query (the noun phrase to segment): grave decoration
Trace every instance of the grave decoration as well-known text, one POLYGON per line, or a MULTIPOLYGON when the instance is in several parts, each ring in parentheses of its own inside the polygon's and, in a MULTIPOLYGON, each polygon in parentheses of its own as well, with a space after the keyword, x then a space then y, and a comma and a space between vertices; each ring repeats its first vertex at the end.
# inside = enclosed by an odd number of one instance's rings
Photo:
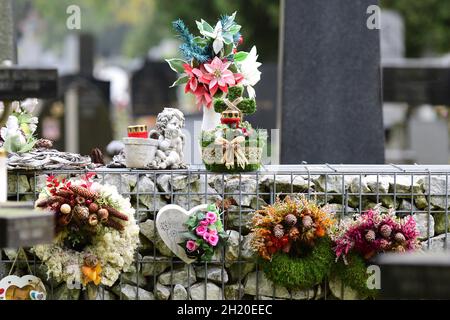
POLYGON ((250 52, 238 51, 238 47, 243 41, 240 32, 241 26, 235 22, 236 12, 230 16, 224 14, 214 27, 204 20, 196 21, 201 36, 192 35, 182 20, 173 21, 173 26, 183 43, 180 47, 184 59, 168 59, 167 61, 172 69, 180 75, 173 85, 185 85, 185 93, 191 93, 195 96, 197 106, 203 108, 203 116, 201 144, 203 152, 203 159, 207 169, 215 171, 250 171, 258 169, 261 161, 262 149, 266 140, 266 134, 253 129, 249 123, 243 121, 243 114, 251 114, 256 111, 255 92, 253 87, 260 79, 261 73, 258 69, 262 63, 257 62, 258 57, 256 47, 252 48, 250 52), (243 97, 245 88, 248 97, 243 97))
POLYGON ((117 167, 119 163, 124 163, 126 167, 133 168, 166 169, 175 169, 186 168, 183 151, 185 142, 185 137, 182 131, 185 119, 183 114, 180 110, 173 108, 165 108, 162 112, 158 114, 156 122, 156 128, 150 131, 149 135, 146 137, 137 137, 135 131, 131 137, 123 138, 125 146, 124 154, 113 159, 113 166, 117 167))
POLYGON ((18 257, 22 254, 26 256, 25 251, 21 247, 16 253, 15 258, 9 272, 8 276, 7 276, 0 280, 0 300, 46 300, 47 295, 45 286, 42 281, 39 277, 34 276, 31 267, 26 259, 26 264, 30 273, 30 274, 20 277, 16 275, 12 275, 13 272, 17 263, 18 257))
POLYGON ((416 220, 411 216, 400 218, 395 216, 395 212, 392 210, 387 213, 381 213, 379 206, 376 207, 358 216, 353 220, 342 221, 340 226, 333 231, 332 236, 337 263, 333 271, 333 276, 337 277, 347 286, 356 291, 363 296, 375 296, 376 290, 368 289, 367 282, 368 277, 367 268, 370 260, 380 253, 393 252, 399 253, 418 250, 420 246, 418 239, 419 233, 416 227, 416 220))
POLYGON ((156 221, 156 225, 158 232, 162 239, 171 251, 186 263, 191 263, 197 261, 209 262, 217 251, 225 245, 228 237, 224 230, 220 217, 220 213, 215 204, 209 205, 200 205, 195 207, 188 211, 177 205, 168 205, 162 208, 158 213, 156 221))
POLYGON ((275 283, 290 288, 309 288, 322 282, 329 274, 334 263, 334 255, 331 244, 330 233, 335 223, 332 214, 303 197, 299 199, 293 199, 286 197, 282 202, 279 198, 274 204, 257 211, 252 219, 253 226, 252 233, 252 248, 259 254, 263 270, 267 277, 275 283))
POLYGON ((59 281, 64 281, 68 284, 79 283, 85 286, 91 283, 98 285, 112 286, 122 272, 127 272, 134 260, 134 252, 137 247, 139 229, 134 218, 134 211, 129 200, 120 195, 115 186, 100 184, 92 181, 94 174, 89 173, 81 178, 59 180, 51 175, 47 181, 47 186, 40 194, 36 204, 36 208, 41 208, 54 213, 56 224, 55 231, 56 235, 53 245, 38 245, 33 248, 33 253, 48 267, 48 275, 59 281))

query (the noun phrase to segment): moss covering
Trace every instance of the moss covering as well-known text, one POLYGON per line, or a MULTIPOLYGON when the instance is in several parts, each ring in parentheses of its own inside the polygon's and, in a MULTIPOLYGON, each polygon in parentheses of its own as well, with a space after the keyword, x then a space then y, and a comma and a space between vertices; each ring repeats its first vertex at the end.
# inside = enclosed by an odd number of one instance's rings
MULTIPOLYGON (((255 99, 244 98, 236 107, 240 109, 242 113, 248 115, 252 114, 256 112, 256 103, 255 99)), ((244 88, 241 86, 230 87, 228 91, 227 98, 231 102, 243 95, 244 88)), ((215 98, 213 102, 215 112, 221 113, 227 109, 227 105, 222 98, 215 98)))
POLYGON ((279 285, 289 288, 294 288, 307 289, 321 283, 325 277, 329 275, 334 262, 335 256, 331 246, 331 240, 328 238, 323 238, 316 241, 315 245, 309 253, 302 257, 292 257, 284 253, 278 253, 272 257, 272 261, 262 260, 262 267, 268 279, 279 285))
POLYGON ((350 254, 347 258, 347 265, 341 260, 335 264, 332 271, 332 275, 340 279, 345 286, 347 286, 356 291, 362 296, 375 298, 378 290, 372 290, 367 287, 367 280, 369 275, 367 273, 367 265, 364 259, 360 256, 356 254, 350 254))
POLYGON ((233 169, 229 169, 223 164, 206 164, 205 162, 205 167, 208 171, 215 172, 222 172, 233 173, 248 172, 255 171, 259 170, 259 169, 261 165, 259 164, 250 164, 246 165, 244 169, 240 167, 239 167, 236 162, 235 165, 233 169))

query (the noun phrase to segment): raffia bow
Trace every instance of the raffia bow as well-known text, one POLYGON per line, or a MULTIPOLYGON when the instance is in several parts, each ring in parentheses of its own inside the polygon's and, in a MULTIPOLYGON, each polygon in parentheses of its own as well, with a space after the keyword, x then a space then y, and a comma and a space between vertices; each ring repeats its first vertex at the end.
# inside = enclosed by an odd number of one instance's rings
POLYGON ((220 163, 225 163, 225 166, 229 169, 234 167, 234 161, 236 157, 237 164, 244 169, 248 162, 248 161, 245 155, 245 147, 241 147, 242 143, 245 143, 245 137, 239 136, 234 139, 230 141, 221 137, 216 138, 215 144, 222 146, 224 153, 220 163))
POLYGON ((228 108, 239 112, 241 115, 241 111, 237 106, 238 104, 243 101, 243 99, 242 97, 238 97, 233 101, 232 102, 228 99, 224 99, 224 103, 226 104, 228 108))

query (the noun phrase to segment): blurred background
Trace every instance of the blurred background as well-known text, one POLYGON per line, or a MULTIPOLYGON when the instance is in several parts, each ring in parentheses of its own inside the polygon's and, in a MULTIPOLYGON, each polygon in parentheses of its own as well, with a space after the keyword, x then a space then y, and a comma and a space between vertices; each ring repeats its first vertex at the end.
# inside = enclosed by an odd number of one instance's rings
MULTIPOLYGON (((176 77, 163 60, 178 56, 178 43, 171 27, 171 21, 181 17, 195 34, 196 28, 194 22, 202 18, 213 24, 221 14, 237 11, 237 22, 241 24, 244 40, 243 49, 248 51, 253 44, 257 46, 260 60, 263 64, 261 81, 256 88, 258 112, 248 119, 257 127, 276 129, 276 120, 278 41, 280 4, 278 0, 219 0, 209 1, 187 0, 57 0, 14 0, 19 65, 25 67, 57 67, 60 77, 60 93, 57 99, 43 102, 36 111, 40 121, 38 135, 54 140, 56 149, 89 154, 93 147, 105 147, 112 141, 125 137, 127 125, 145 123, 152 128, 156 115, 166 106, 179 107, 187 116, 187 129, 193 132, 194 120, 201 120, 201 115, 194 105, 194 101, 180 89, 168 89, 176 77), (66 118, 64 105, 68 103, 78 104, 79 134, 75 145, 65 133, 66 118), (69 30, 66 25, 68 14, 66 10, 71 4, 81 8, 81 30, 69 30)), ((381 33, 382 64, 384 69, 384 121, 387 163, 449 163, 449 135, 448 114, 450 83, 450 0, 382 0, 381 33)))

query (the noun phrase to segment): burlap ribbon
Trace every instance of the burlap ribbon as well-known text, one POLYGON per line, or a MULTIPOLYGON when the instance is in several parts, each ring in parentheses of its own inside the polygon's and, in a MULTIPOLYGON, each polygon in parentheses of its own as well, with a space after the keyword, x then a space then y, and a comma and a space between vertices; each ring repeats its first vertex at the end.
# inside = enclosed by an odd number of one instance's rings
POLYGON ((235 158, 236 158, 237 164, 244 169, 248 162, 248 161, 245 155, 245 144, 243 147, 242 145, 245 141, 245 136, 239 136, 230 141, 221 137, 216 138, 215 144, 222 146, 224 153, 220 163, 224 163, 227 168, 229 169, 234 167, 235 158))

